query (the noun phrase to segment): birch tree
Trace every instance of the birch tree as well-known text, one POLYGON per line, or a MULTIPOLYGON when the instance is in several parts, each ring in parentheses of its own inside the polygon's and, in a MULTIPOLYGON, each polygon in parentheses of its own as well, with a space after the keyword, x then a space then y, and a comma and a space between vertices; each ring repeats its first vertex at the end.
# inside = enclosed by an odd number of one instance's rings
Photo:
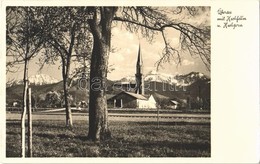
POLYGON ((7 70, 12 69, 14 65, 24 63, 23 80, 24 85, 23 90, 23 106, 21 118, 21 156, 25 158, 25 120, 26 112, 28 104, 27 105, 28 85, 29 85, 28 78, 28 71, 29 63, 30 59, 34 57, 41 49, 44 41, 41 37, 43 32, 41 28, 36 24, 36 15, 35 10, 28 7, 7 7, 6 12, 7 13, 6 20, 7 24, 6 31, 6 42, 7 40, 6 54, 7 58, 9 58, 6 66, 7 70))

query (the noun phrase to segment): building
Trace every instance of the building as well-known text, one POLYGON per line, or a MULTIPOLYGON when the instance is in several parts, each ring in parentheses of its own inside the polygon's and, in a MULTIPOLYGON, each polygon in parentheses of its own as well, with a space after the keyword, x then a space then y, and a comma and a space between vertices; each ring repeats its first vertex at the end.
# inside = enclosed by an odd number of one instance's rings
POLYGON ((179 102, 178 102, 174 100, 170 100, 171 103, 169 107, 172 109, 176 109, 179 108, 179 102))
POLYGON ((152 109, 156 108, 156 102, 153 96, 154 95, 146 96, 130 92, 123 91, 118 94, 108 99, 108 107, 121 108, 141 108, 139 109, 147 108, 152 109))
MULTIPOLYGON (((116 95, 111 97, 107 100, 108 106, 108 107, 121 108, 156 108, 156 102, 153 96, 154 95, 145 95, 144 88, 144 83, 143 66, 143 62, 142 58, 140 44, 139 46, 138 55, 137 59, 136 68, 136 75, 135 73, 136 83, 133 92, 129 92, 129 90, 124 90, 122 87, 122 91, 116 95)), ((123 86, 124 86, 124 84, 120 84, 123 86)))

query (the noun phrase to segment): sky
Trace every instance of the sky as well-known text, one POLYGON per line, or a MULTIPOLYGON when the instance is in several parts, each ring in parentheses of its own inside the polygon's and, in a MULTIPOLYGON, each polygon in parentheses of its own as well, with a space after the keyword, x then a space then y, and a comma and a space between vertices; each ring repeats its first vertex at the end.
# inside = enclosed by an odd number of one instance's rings
MULTIPOLYGON (((155 64, 160 58, 162 51, 164 47, 164 43, 161 34, 156 35, 152 43, 150 43, 138 33, 132 33, 128 31, 119 23, 112 29, 112 36, 111 47, 116 50, 110 54, 109 59, 109 64, 114 70, 110 73, 108 73, 108 79, 113 80, 118 80, 124 77, 129 76, 134 76, 135 74, 136 64, 139 46, 140 44, 143 61, 144 74, 146 74, 157 69, 155 64)), ((178 66, 172 61, 168 63, 163 64, 157 71, 159 72, 173 75, 178 74, 186 74, 193 71, 200 72, 210 76, 210 72, 208 72, 205 66, 199 58, 192 58, 189 54, 183 53, 182 56, 182 64, 178 66)), ((37 63, 38 59, 37 57, 30 61, 29 70, 29 76, 37 74, 47 74, 59 80, 62 80, 61 69, 59 69, 59 63, 56 63, 56 65, 46 65, 40 72, 37 63)), ((178 47, 179 32, 174 30, 167 30, 166 33, 167 38, 173 46, 178 47)), ((23 75, 22 64, 19 71, 15 73, 7 73, 6 81, 17 79, 22 79, 23 75)), ((203 22, 211 17, 208 15, 206 16, 202 14, 198 18, 188 20, 191 22, 203 22)))
MULTIPOLYGON (((143 61, 144 74, 146 74, 157 69, 156 62, 160 59, 162 51, 164 47, 164 44, 162 36, 158 35, 155 39, 153 43, 149 43, 146 39, 118 27, 117 27, 112 30, 114 35, 112 38, 112 45, 118 50, 114 53, 110 53, 109 62, 115 70, 108 75, 108 79, 116 80, 126 76, 131 76, 135 75, 135 71, 139 46, 140 44, 143 61)), ((176 74, 185 74, 194 71, 201 72, 207 75, 210 75, 210 72, 207 71, 205 66, 199 58, 193 58, 187 54, 183 54, 182 65, 177 66, 172 60, 170 63, 165 63, 159 68, 158 72, 175 75, 176 74)), ((174 36, 178 36, 176 31, 169 31, 169 37, 174 36)), ((171 38, 173 44, 177 45, 178 39, 177 37, 171 38)))

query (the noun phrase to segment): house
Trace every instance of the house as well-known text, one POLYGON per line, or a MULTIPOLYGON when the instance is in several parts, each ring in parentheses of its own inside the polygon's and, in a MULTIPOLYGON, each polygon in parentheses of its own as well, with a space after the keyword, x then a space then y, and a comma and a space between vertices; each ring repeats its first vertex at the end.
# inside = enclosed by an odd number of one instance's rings
POLYGON ((155 100, 157 103, 157 107, 164 109, 181 109, 181 108, 183 104, 181 99, 177 98, 173 95, 174 96, 166 96, 158 93, 154 93, 153 96, 155 100))
POLYGON ((177 109, 179 106, 179 102, 178 102, 174 100, 170 100, 170 106, 168 106, 172 109, 177 109))
POLYGON ((21 104, 17 101, 14 101, 12 104, 13 107, 19 107, 20 105, 21 104))
POLYGON ((134 93, 123 91, 118 94, 112 97, 107 100, 108 107, 121 108, 150 108, 148 109, 156 108, 156 102, 153 96, 151 95, 147 97, 147 96, 142 95, 134 93))

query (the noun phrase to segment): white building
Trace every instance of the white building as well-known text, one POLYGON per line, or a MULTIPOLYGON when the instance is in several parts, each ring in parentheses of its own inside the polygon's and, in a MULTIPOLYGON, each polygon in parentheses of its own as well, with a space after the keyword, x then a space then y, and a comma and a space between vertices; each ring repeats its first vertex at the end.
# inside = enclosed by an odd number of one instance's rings
POLYGON ((153 95, 148 96, 144 96, 139 94, 128 92, 123 91, 118 94, 112 97, 107 100, 108 104, 109 107, 120 108, 139 108, 144 109, 144 108, 148 109, 152 109, 156 108, 156 102, 153 96, 153 95))

